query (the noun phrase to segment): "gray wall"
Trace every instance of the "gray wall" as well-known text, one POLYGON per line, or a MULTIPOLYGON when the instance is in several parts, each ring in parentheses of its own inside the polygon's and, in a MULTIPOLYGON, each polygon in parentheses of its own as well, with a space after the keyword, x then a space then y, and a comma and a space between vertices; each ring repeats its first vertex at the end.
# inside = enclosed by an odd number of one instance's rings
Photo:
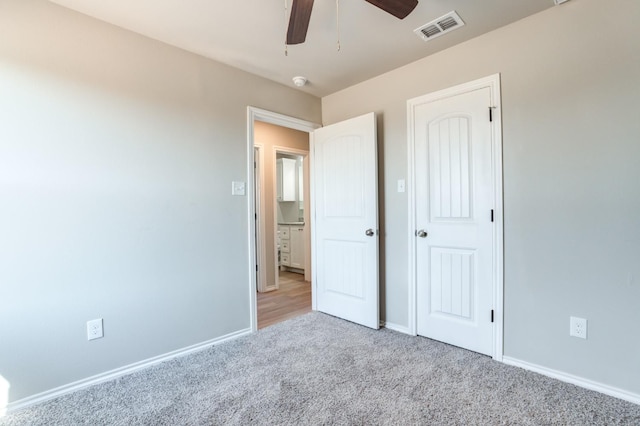
POLYGON ((406 99, 497 73, 502 75, 505 247, 505 355, 640 394, 640 340, 636 329, 640 322, 640 77, 640 3, 636 0, 574 0, 381 76, 322 99, 324 124, 329 124, 371 111, 378 112, 383 157, 382 174, 385 289, 386 321, 407 327, 408 268, 407 195, 395 192, 396 180, 407 176, 406 99), (570 315, 589 319, 588 341, 568 337, 570 315))
POLYGON ((231 180, 247 181, 246 108, 250 105, 320 123, 321 115, 319 99, 61 8, 43 0, 0 1, 0 289, 0 375, 10 382, 10 402, 106 371, 249 328, 249 291, 247 197, 231 197, 231 180), (94 318, 104 318, 105 338, 90 342, 86 340, 85 322, 94 318))

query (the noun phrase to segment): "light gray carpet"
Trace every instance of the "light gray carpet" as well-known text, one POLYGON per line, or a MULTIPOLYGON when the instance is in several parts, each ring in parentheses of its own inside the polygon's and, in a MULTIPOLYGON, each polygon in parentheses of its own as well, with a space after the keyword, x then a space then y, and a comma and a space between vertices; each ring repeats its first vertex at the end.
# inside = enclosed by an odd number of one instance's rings
POLYGON ((317 424, 526 425, 640 425, 640 406, 609 397, 493 361, 487 357, 424 338, 411 337, 388 330, 375 331, 316 312, 262 330, 257 333, 108 382, 15 413, 0 420, 0 425, 210 425, 284 424, 289 425, 317 424))

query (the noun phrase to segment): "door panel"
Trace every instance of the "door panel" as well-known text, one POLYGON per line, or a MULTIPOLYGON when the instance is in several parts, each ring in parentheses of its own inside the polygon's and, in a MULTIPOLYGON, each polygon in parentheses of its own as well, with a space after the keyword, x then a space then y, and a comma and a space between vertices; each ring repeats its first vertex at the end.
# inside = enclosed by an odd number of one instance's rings
POLYGON ((363 157, 364 135, 338 135, 323 142, 323 146, 318 149, 323 155, 322 159, 324 169, 322 185, 322 204, 324 217, 331 218, 353 219, 357 220, 365 217, 364 204, 365 178, 364 173, 364 163, 367 159, 363 157))
POLYGON ((365 265, 367 252, 365 243, 329 240, 325 240, 324 246, 326 263, 322 266, 325 273, 325 292, 356 299, 358 303, 363 302, 367 294, 365 275, 360 273, 363 269, 365 265))
POLYGON ((473 250, 467 250, 433 247, 430 251, 430 261, 431 269, 429 278, 431 283, 430 287, 431 309, 432 315, 443 315, 460 320, 469 320, 473 319, 474 283, 475 258, 473 250))
POLYGON ((317 310, 373 328, 379 328, 377 181, 376 135, 375 115, 371 113, 366 115, 319 129, 314 132, 313 141, 314 166, 312 184, 314 188, 315 236, 314 241, 316 300, 317 310))
POLYGON ((472 172, 470 168, 470 144, 469 125, 470 117, 453 116, 445 118, 429 126, 429 178, 431 182, 430 189, 431 220, 461 218, 470 219, 472 199, 470 176, 472 172))
POLYGON ((483 88, 420 105, 415 108, 415 123, 416 217, 418 228, 427 231, 426 238, 416 238, 417 268, 417 294, 418 334, 489 355, 493 354, 493 325, 490 320, 493 307, 493 225, 491 221, 491 210, 494 206, 492 170, 491 126, 489 121, 490 88, 483 88))

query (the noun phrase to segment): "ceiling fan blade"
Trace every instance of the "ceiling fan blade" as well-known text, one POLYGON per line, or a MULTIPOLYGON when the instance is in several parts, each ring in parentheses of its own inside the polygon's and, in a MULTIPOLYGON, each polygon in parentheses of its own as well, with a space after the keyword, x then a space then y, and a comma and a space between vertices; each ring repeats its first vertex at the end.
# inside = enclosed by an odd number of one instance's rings
POLYGON ((299 44, 304 43, 308 28, 314 0, 293 0, 286 40, 288 45, 299 44))
POLYGON ((411 13, 418 4, 418 0, 365 0, 392 15, 400 19, 403 19, 411 13))

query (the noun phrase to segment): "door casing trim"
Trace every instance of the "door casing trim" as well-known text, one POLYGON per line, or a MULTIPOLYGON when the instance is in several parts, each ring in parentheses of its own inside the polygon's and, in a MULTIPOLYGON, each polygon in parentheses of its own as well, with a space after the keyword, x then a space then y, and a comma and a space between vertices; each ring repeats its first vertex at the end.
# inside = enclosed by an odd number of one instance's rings
POLYGON ((420 105, 440 100, 483 88, 490 88, 490 106, 493 110, 491 126, 492 148, 492 175, 494 187, 494 220, 493 245, 493 263, 492 267, 494 276, 493 289, 494 322, 493 337, 493 359, 501 362, 503 358, 504 315, 504 281, 503 206, 502 123, 500 73, 407 100, 408 170, 407 180, 408 186, 408 254, 409 267, 408 310, 408 334, 417 335, 417 253, 415 235, 417 220, 415 213, 416 202, 415 181, 415 110, 420 105))
POLYGON ((255 221, 256 249, 257 258, 256 259, 256 265, 258 269, 257 273, 259 277, 256 287, 258 290, 263 292, 275 290, 277 286, 267 286, 266 261, 266 243, 264 233, 266 229, 265 214, 266 209, 263 197, 264 185, 264 157, 265 153, 263 144, 258 143, 254 143, 254 197, 255 209, 258 217, 255 221), (256 158, 256 152, 258 153, 256 158))

